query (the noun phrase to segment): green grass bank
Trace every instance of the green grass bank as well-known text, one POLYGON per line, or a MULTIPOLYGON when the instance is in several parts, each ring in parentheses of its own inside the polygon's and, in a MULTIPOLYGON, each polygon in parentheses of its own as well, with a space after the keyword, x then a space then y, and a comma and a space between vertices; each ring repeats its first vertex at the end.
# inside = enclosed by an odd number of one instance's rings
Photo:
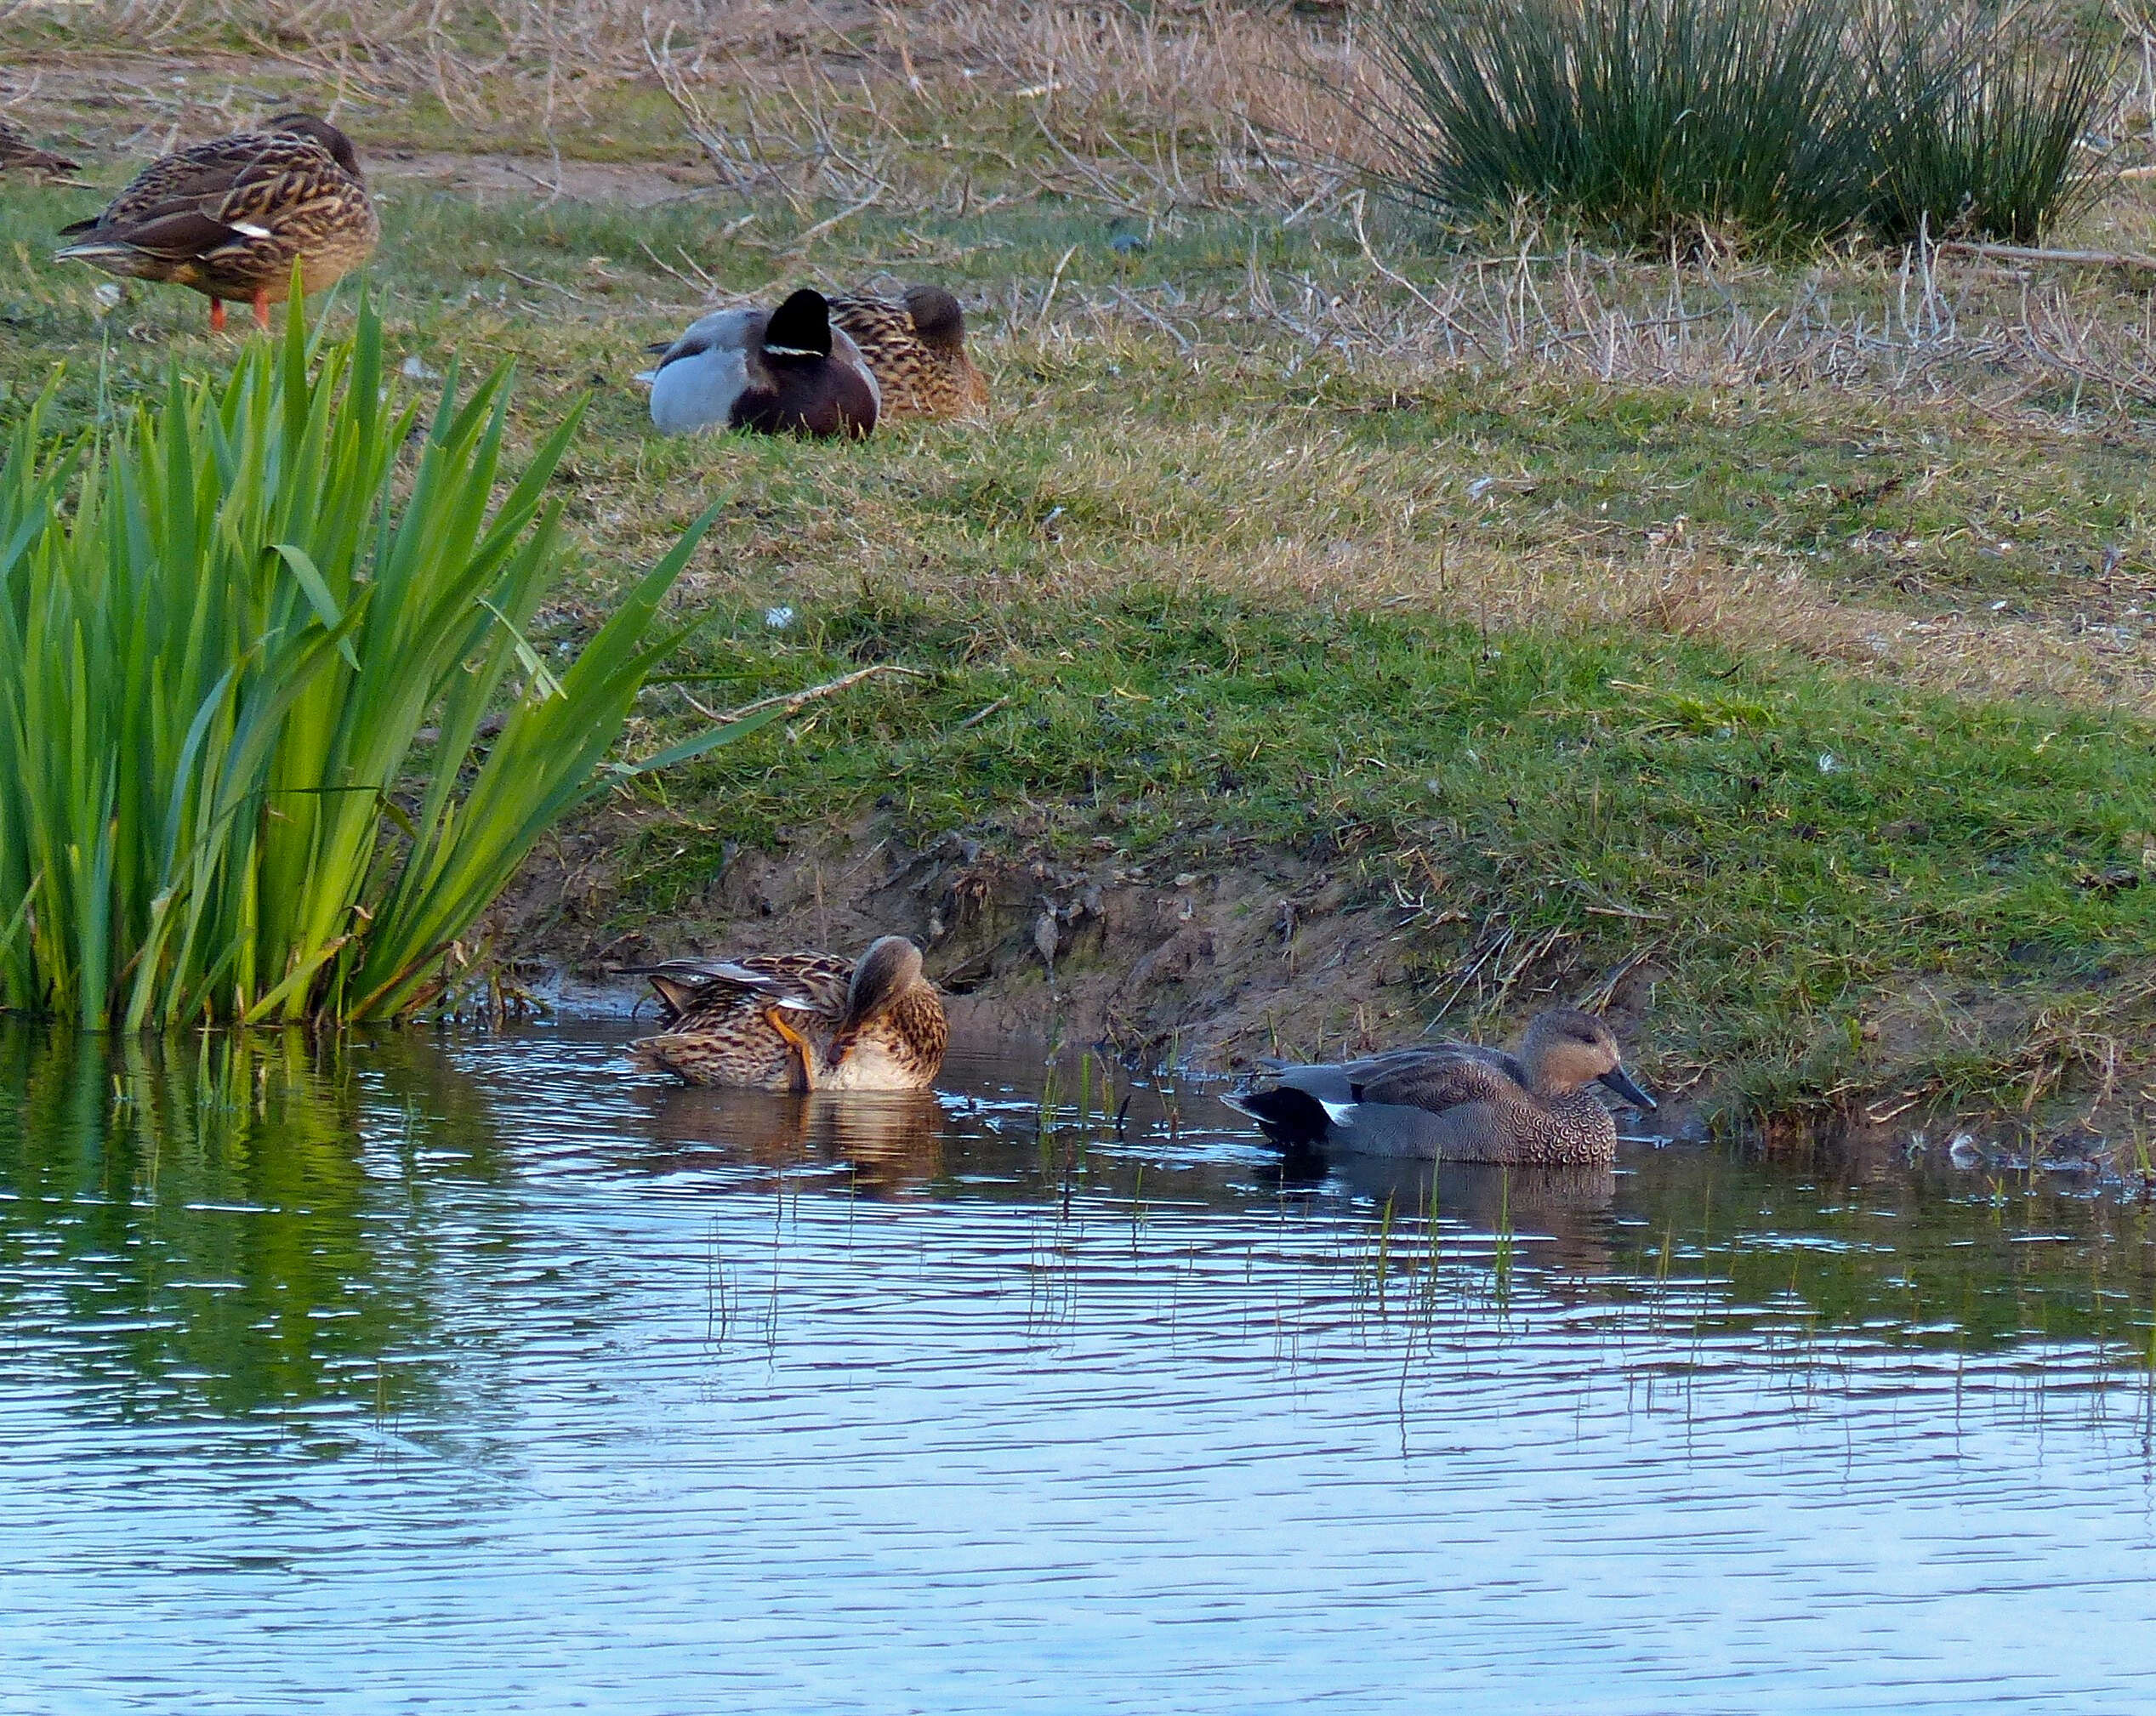
MULTIPOLYGON (((515 445, 531 448, 587 393, 587 423, 554 480, 582 566, 538 628, 571 649, 715 495, 735 497, 674 599, 697 630, 633 717, 625 749, 646 756, 726 710, 869 667, 886 669, 707 759, 622 787, 535 858, 508 923, 528 951, 595 968, 694 942, 850 935, 868 912, 904 906, 918 934, 973 889, 993 921, 951 930, 940 969, 1033 1023, 1105 984, 1119 1042, 1204 1060, 1503 1027, 1547 997, 1609 999, 1650 1077, 1734 1115, 1991 1109, 2056 1128, 2091 1110, 2120 1138, 2156 1129, 2156 565, 2146 281, 2135 273, 1931 253, 1630 259, 1540 228, 1433 241, 1308 174, 1277 187, 1215 118, 1169 116, 1143 90, 1036 124, 1014 69, 991 66, 942 147, 833 98, 825 124, 915 139, 871 207, 805 177, 725 191, 663 93, 623 73, 552 128, 563 156, 488 156, 493 134, 438 106, 366 98, 347 116, 383 195, 385 242, 369 275, 400 374, 515 360, 515 445), (998 403, 986 427, 894 425, 863 446, 651 438, 631 372, 714 296, 878 278, 937 278, 964 294, 998 403), (884 884, 901 864, 940 869, 903 899, 884 884), (794 872, 763 910, 742 878, 794 872), (1055 989, 1036 930, 1050 916, 1055 989)), ((155 386, 169 353, 207 372, 230 364, 191 294, 139 292, 106 305, 96 276, 47 262, 51 230, 94 205, 94 191, 0 183, 0 373, 10 409, 65 361, 57 412, 78 422, 155 386)), ((2089 214, 2076 243, 2130 250, 2150 225, 2141 180, 2089 214)), ((40 112, 107 75, 58 54, 43 68, 40 112)), ((323 99, 327 85, 250 58, 249 91, 323 99)), ((111 116, 81 124, 109 185, 132 134, 111 116)))

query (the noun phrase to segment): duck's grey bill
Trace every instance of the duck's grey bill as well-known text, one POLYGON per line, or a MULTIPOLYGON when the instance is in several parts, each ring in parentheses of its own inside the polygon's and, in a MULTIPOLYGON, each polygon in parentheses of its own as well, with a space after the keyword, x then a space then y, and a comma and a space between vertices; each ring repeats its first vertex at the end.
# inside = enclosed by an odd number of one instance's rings
POLYGON ((1657 1108, 1656 1101, 1634 1082, 1619 1067, 1601 1076, 1599 1082, 1622 1097, 1629 1103, 1643 1111, 1651 1111, 1657 1108))

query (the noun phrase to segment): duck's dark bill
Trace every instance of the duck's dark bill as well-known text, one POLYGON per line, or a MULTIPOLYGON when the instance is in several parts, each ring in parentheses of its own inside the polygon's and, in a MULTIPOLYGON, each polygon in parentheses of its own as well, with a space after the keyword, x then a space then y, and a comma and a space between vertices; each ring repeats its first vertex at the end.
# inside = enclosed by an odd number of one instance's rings
POLYGON ((1634 1082, 1619 1067, 1601 1076, 1599 1082, 1624 1098, 1626 1101, 1644 1111, 1653 1111, 1657 1106, 1656 1101, 1634 1082))

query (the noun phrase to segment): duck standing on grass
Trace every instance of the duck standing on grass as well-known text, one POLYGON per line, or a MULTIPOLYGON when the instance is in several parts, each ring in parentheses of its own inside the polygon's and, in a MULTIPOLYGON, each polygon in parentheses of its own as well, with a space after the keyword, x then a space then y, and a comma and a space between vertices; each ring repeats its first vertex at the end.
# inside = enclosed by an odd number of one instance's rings
POLYGON ((827 302, 820 293, 805 289, 793 293, 773 311, 748 306, 721 310, 699 319, 673 343, 649 348, 662 354, 658 366, 637 378, 651 384, 651 414, 655 426, 665 435, 719 428, 822 437, 866 437, 876 425, 881 404, 877 382, 859 348, 844 331, 833 327, 827 302))
POLYGON ((629 1044, 629 1058, 648 1070, 668 1072, 691 1084, 777 1091, 896 1091, 924 1089, 933 1082, 948 1043, 948 1027, 939 997, 923 974, 921 951, 906 937, 888 935, 873 942, 858 961, 811 952, 714 961, 676 960, 644 969, 666 1011, 666 1031, 629 1044))
POLYGON ((1518 1054, 1453 1042, 1405 1048, 1347 1064, 1311 1065, 1267 1062, 1272 1088, 1240 1092, 1224 1099, 1256 1121, 1277 1144, 1326 1145, 1371 1154, 1448 1162, 1606 1167, 1614 1162, 1616 1131, 1611 1114, 1586 1087, 1599 1082, 1638 1108, 1653 1111, 1656 1103, 1626 1075, 1615 1039, 1602 1020, 1575 1009, 1555 1007, 1539 1014, 1527 1028, 1518 1054))
POLYGON ((251 300, 258 326, 269 328, 269 305, 287 298, 296 264, 306 292, 320 292, 367 259, 381 232, 350 139, 335 125, 304 113, 278 116, 263 130, 238 133, 168 155, 151 163, 98 215, 60 230, 77 241, 56 252, 56 259, 82 259, 111 274, 181 284, 210 297, 212 330, 225 327, 226 299, 251 300))
POLYGON ((0 116, 0 173, 14 169, 43 177, 77 170, 80 163, 68 157, 38 147, 25 128, 12 119, 0 116))
POLYGON ((879 387, 885 416, 916 415, 934 418, 977 417, 985 412, 988 397, 986 379, 965 350, 964 312, 957 299, 946 289, 918 284, 907 288, 898 301, 872 296, 841 296, 829 299, 830 317, 862 349, 879 387))

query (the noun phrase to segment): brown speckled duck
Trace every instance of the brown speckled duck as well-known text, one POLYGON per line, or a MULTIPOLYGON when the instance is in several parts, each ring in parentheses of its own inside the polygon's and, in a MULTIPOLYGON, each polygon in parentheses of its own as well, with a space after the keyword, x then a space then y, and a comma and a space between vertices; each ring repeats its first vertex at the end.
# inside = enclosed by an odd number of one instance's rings
POLYGON ((1257 1120, 1276 1143, 1321 1145, 1371 1154, 1464 1162, 1604 1166, 1614 1162, 1616 1130, 1610 1113, 1586 1087, 1599 1082, 1638 1108, 1652 1111, 1655 1102, 1626 1075, 1615 1039, 1602 1020, 1576 1009, 1556 1007, 1531 1021, 1516 1054, 1453 1041, 1406 1048, 1357 1061, 1334 1065, 1268 1064, 1272 1087, 1229 1096, 1229 1105, 1257 1120))
POLYGON ((43 176, 75 171, 80 163, 68 157, 38 147, 25 128, 14 121, 0 115, 0 172, 20 171, 43 176))
POLYGON ((954 296, 938 287, 915 285, 896 300, 869 296, 842 296, 829 299, 831 319, 860 347, 877 379, 885 415, 947 418, 977 416, 985 412, 988 399, 986 380, 964 349, 964 314, 954 296))
POLYGON ((675 960, 645 970, 666 1011, 666 1031, 629 1044, 630 1059, 648 1070, 669 1072, 691 1084, 786 1091, 918 1091, 933 1083, 949 1039, 941 999, 923 974, 921 951, 904 936, 887 935, 876 940, 856 962, 827 954, 808 952, 720 961, 675 960))
POLYGON ((76 241, 56 252, 57 259, 83 259, 111 274, 185 285, 210 298, 212 329, 224 327, 225 300, 251 300, 257 323, 267 329, 270 304, 287 297, 295 263, 307 292, 322 291, 369 256, 379 238, 379 224, 348 138, 334 126, 308 114, 280 115, 266 128, 225 136, 162 157, 144 168, 99 215, 61 230, 76 241))

